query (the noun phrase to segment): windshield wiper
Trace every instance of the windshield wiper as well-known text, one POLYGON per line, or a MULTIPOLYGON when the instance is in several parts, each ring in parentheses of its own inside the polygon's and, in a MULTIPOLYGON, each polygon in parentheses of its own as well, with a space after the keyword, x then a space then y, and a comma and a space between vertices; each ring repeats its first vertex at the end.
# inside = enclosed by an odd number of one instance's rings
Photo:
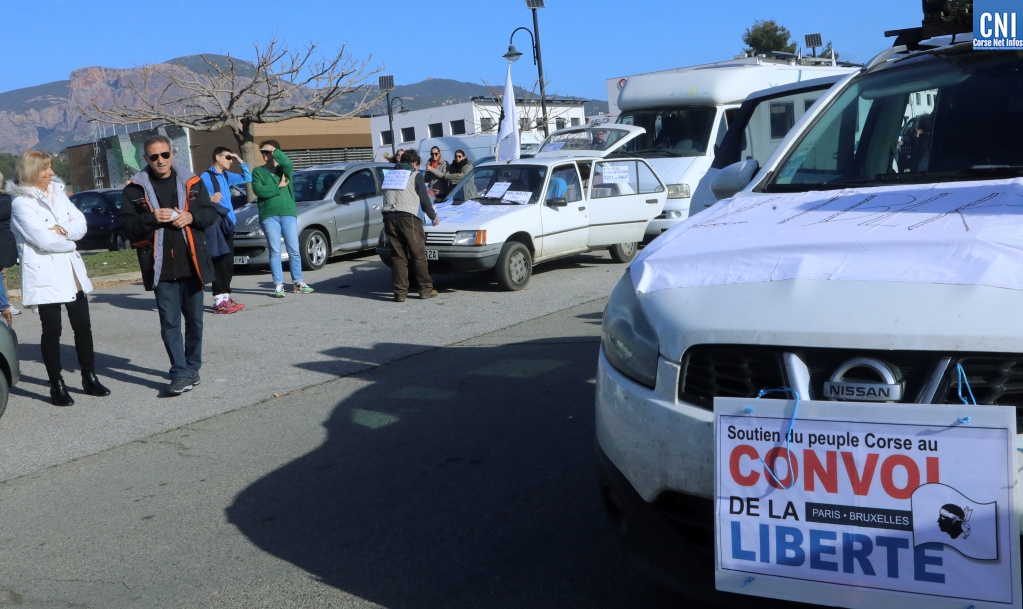
POLYGON ((632 151, 630 153, 636 155, 649 153, 658 154, 665 156, 676 157, 684 156, 682 154, 671 149, 661 148, 648 148, 632 151))

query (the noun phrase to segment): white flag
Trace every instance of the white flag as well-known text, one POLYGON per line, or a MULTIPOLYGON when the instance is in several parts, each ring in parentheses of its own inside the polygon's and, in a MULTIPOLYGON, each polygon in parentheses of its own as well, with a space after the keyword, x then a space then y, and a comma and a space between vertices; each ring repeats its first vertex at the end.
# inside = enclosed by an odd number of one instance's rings
POLYGON ((503 119, 499 127, 495 156, 498 161, 520 159, 519 130, 516 109, 514 91, 511 74, 511 65, 509 61, 506 83, 504 91, 502 108, 503 112, 503 119))
POLYGON ((832 45, 831 52, 831 66, 836 66, 836 61, 835 54, 833 46, 832 45))
POLYGON ((912 504, 914 547, 924 543, 941 543, 957 550, 966 557, 982 560, 994 560, 998 559, 997 534, 997 502, 979 503, 973 501, 949 486, 937 483, 923 484, 912 493, 912 504))

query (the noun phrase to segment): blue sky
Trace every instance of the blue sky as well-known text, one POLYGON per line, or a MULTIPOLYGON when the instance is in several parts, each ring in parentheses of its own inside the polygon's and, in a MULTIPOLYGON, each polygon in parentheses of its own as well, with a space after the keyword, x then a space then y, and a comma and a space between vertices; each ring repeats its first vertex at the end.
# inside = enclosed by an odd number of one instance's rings
MULTIPOLYGON (((37 0, 4 3, 4 47, 11 51, 0 76, 0 92, 69 78, 71 70, 89 66, 126 68, 197 53, 222 53, 245 59, 252 58, 253 43, 264 42, 276 34, 295 48, 314 40, 331 54, 346 42, 349 53, 394 76, 396 84, 409 84, 431 77, 500 85, 504 79, 508 38, 517 26, 532 27, 532 17, 523 0, 438 0, 416 3, 388 1, 318 0, 219 2, 184 0, 157 2, 113 0, 37 0)), ((832 40, 843 60, 865 61, 891 44, 883 31, 920 25, 920 0, 855 0, 851 2, 791 0, 781 2, 730 0, 546 0, 547 7, 538 11, 542 56, 548 93, 606 99, 606 78, 729 59, 742 49, 741 34, 757 19, 774 19, 789 29, 798 43, 804 34, 820 32, 824 40, 832 40)), ((518 31, 513 42, 525 55, 512 67, 515 83, 531 90, 537 74, 528 53, 530 35, 518 31)))

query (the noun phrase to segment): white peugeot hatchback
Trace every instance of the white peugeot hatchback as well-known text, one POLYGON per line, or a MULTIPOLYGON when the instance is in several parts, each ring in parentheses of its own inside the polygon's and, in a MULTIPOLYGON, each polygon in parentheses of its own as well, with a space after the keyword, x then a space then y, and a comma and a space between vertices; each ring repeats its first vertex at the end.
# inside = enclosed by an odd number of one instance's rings
POLYGON ((825 94, 762 165, 750 159, 723 168, 712 185, 721 202, 663 234, 639 255, 613 292, 605 311, 596 387, 596 436, 604 499, 632 563, 663 584, 705 601, 745 607, 777 601, 714 592, 713 498, 714 484, 713 400, 718 397, 756 398, 762 389, 790 386, 806 399, 867 401, 934 404, 959 403, 957 372, 963 370, 978 404, 1012 405, 1023 411, 1023 325, 1017 322, 1023 298, 1023 53, 973 51, 970 34, 914 42, 888 51, 825 94), (902 127, 913 118, 922 126, 908 142, 902 127), (842 391, 859 386, 885 388, 871 394, 842 391))

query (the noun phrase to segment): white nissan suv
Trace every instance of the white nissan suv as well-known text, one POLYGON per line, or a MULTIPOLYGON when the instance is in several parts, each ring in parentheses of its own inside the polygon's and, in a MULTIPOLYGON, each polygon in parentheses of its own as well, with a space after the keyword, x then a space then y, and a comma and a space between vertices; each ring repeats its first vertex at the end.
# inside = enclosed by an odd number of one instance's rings
POLYGON ((714 592, 713 504, 714 486, 713 400, 717 397, 755 398, 763 388, 790 387, 806 399, 867 401, 937 404, 960 403, 956 373, 963 371, 977 403, 1023 407, 1023 249, 1023 53, 974 51, 970 34, 909 41, 886 52, 823 95, 762 166, 751 158, 722 169, 711 186, 721 201, 660 236, 640 254, 614 290, 605 311, 596 387, 596 436, 603 497, 632 563, 660 583, 710 603, 749 607, 778 601, 714 592), (902 127, 913 119, 919 127, 909 136, 902 127))

